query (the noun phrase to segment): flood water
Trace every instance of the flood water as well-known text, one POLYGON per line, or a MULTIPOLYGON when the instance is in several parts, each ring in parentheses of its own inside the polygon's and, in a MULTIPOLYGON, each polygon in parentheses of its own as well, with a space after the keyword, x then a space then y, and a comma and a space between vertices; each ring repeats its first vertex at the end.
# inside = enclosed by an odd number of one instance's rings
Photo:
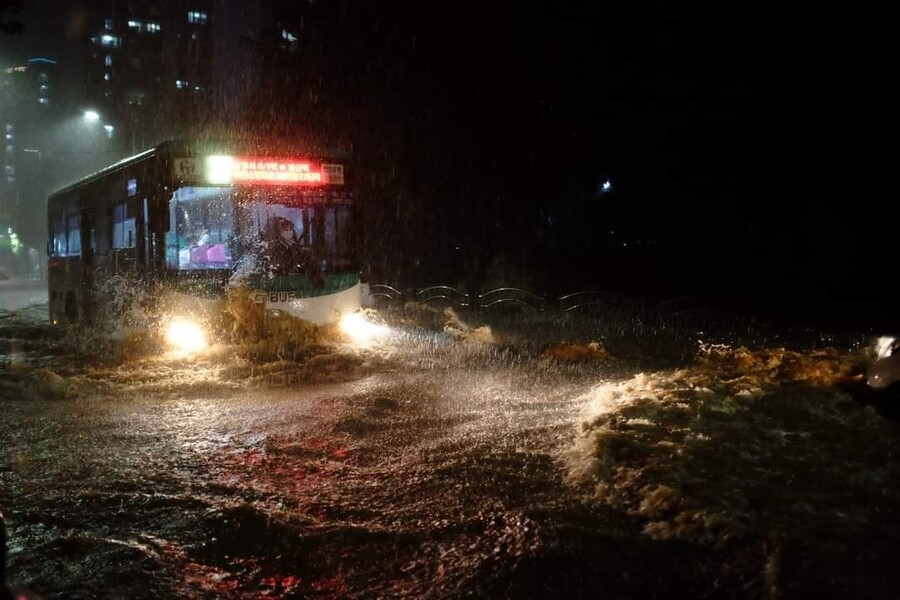
POLYGON ((596 317, 576 322, 542 316, 494 322, 479 335, 459 335, 459 326, 429 329, 408 315, 389 322, 388 333, 369 347, 343 345, 311 360, 250 363, 224 345, 196 357, 148 356, 108 362, 76 359, 59 349, 60 339, 33 322, 40 308, 4 314, 3 336, 29 341, 7 349, 0 367, 0 503, 9 531, 8 580, 52 598, 559 598, 563 597, 710 598, 892 598, 900 583, 895 564, 900 532, 897 425, 883 404, 858 386, 868 338, 818 338, 804 347, 790 348, 776 335, 755 349, 720 336, 714 343, 686 344, 702 332, 664 333, 655 324, 619 315, 613 325, 596 317))

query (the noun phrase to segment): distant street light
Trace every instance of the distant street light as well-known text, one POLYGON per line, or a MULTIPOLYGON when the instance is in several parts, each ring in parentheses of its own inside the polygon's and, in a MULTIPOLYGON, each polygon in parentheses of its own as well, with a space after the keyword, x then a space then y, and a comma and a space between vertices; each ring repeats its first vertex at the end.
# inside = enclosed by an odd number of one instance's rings
POLYGON ((92 123, 98 121, 100 117, 99 113, 93 110, 86 110, 83 115, 86 122, 92 123))
POLYGON ((613 184, 611 180, 612 179, 604 178, 597 186, 595 190, 594 197, 597 198, 610 194, 613 190, 613 184))

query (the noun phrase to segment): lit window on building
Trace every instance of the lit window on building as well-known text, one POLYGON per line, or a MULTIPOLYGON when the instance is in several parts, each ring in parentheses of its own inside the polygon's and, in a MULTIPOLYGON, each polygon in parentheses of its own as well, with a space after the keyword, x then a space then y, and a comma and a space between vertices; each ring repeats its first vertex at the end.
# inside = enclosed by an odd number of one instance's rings
POLYGON ((147 31, 152 33, 156 33, 160 32, 160 25, 157 23, 149 23, 145 26, 147 31))
POLYGON ((117 47, 120 45, 120 41, 119 37, 107 34, 104 34, 100 39, 101 45, 105 47, 117 47))
POLYGON ((111 79, 111 75, 109 72, 105 72, 103 77, 104 81, 110 81, 111 79))
POLYGON ((177 89, 182 89, 189 88, 189 82, 184 80, 176 80, 175 84, 177 89))
POLYGON ((134 30, 139 31, 142 29, 142 25, 140 21, 130 20, 128 22, 128 26, 129 28, 134 30))
POLYGON ((282 37, 285 41, 293 43, 298 41, 298 38, 286 29, 282 29, 282 37))
POLYGON ((105 57, 104 62, 105 66, 112 66, 113 62, 112 56, 107 54, 105 57))
POLYGON ((112 31, 114 28, 114 20, 111 18, 106 18, 104 21, 104 27, 106 31, 112 31))
POLYGON ((45 97, 42 97, 38 99, 40 105, 48 105, 49 103, 49 99, 45 97))
POLYGON ((199 11, 188 11, 188 22, 195 24, 207 24, 207 13, 199 11))

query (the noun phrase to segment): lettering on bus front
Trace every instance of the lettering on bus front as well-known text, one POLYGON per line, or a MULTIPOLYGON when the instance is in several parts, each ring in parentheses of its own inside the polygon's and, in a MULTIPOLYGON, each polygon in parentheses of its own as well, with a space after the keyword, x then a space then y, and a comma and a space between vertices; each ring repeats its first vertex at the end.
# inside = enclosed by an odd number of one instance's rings
POLYGON ((279 302, 286 302, 297 299, 297 294, 293 291, 273 291, 253 290, 249 296, 251 301, 255 304, 264 304, 268 302, 274 303, 279 302))

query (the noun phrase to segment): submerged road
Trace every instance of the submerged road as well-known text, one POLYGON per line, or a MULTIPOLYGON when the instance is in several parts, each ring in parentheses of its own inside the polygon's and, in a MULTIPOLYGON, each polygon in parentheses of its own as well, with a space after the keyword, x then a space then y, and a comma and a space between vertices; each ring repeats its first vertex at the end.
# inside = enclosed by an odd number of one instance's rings
POLYGON ((851 405, 838 391, 805 391, 799 404, 796 381, 842 365, 840 356, 726 353, 720 366, 698 365, 681 384, 668 371, 642 377, 649 364, 637 358, 602 359, 603 353, 584 345, 582 359, 570 365, 549 362, 545 356, 501 345, 441 351, 437 336, 413 346, 384 347, 353 357, 321 356, 309 361, 321 378, 288 361, 256 366, 234 361, 226 348, 197 359, 141 359, 110 366, 11 362, 0 376, 0 507, 9 525, 9 580, 54 599, 145 598, 721 598, 799 597, 832 589, 856 589, 855 597, 876 597, 897 582, 883 567, 899 521, 890 500, 900 494, 885 461, 897 435, 873 413, 851 405), (679 518, 694 514, 688 504, 671 514, 672 536, 647 535, 644 518, 596 499, 605 479, 572 481, 572 451, 599 385, 612 400, 642 401, 642 409, 603 420, 595 454, 580 466, 614 480, 644 515, 667 510, 664 485, 648 491, 640 481, 689 481, 701 516, 726 506, 724 523, 747 523, 747 535, 709 544, 694 520, 684 525, 698 537, 678 539, 679 518), (818 458, 839 443, 870 450, 854 462, 818 458), (797 531, 789 544, 751 530, 797 531), (676 399, 670 404, 642 400, 655 389, 676 399), (846 497, 865 492, 864 510, 854 512, 846 497), (774 385, 756 400, 739 390, 774 385), (780 475, 814 478, 801 488, 780 475), (883 447, 872 444, 873 434, 890 436, 883 447), (736 387, 712 392, 723 380, 736 387))
POLYGON ((503 369, 385 370, 349 382, 248 389, 204 385, 202 368, 118 370, 115 378, 125 382, 127 393, 114 398, 83 392, 90 378, 67 384, 82 387, 78 399, 0 399, 2 450, 0 504, 8 514, 11 544, 10 579, 54 598, 433 597, 591 597, 608 586, 630 594, 654 594, 672 583, 692 594, 708 564, 693 552, 669 553, 669 544, 642 541, 624 519, 598 513, 566 480, 560 456, 572 443, 583 401, 578 399, 597 376, 542 372, 526 364, 503 369), (160 373, 170 381, 162 387, 147 384, 160 373), (643 571, 666 556, 649 577, 643 571))
POLYGON ((48 303, 48 293, 46 281, 39 281, 0 280, 0 311, 17 311, 29 306, 44 304, 48 303))
POLYGON ((384 596, 437 597, 531 591, 533 573, 519 568, 554 544, 553 521, 578 508, 578 497, 564 484, 556 453, 570 441, 577 414, 578 383, 524 377, 509 372, 376 373, 357 381, 289 389, 223 392, 181 391, 177 382, 165 394, 143 394, 137 381, 128 397, 2 403, 4 452, 1 501, 10 513, 12 574, 52 597, 225 597, 384 596))

